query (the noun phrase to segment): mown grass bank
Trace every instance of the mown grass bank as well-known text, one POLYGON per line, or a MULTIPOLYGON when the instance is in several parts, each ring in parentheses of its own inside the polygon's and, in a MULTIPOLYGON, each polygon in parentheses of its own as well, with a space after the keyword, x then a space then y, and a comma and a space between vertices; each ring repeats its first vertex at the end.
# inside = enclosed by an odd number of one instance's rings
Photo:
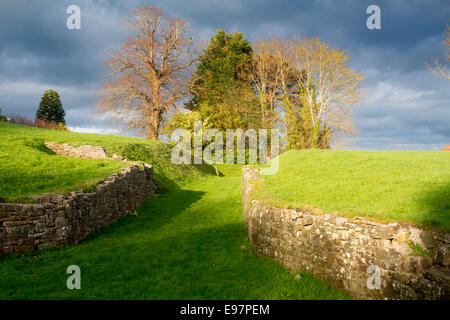
POLYGON ((423 227, 431 227, 445 231, 450 231, 450 152, 440 151, 371 151, 341 150, 305 150, 303 151, 289 151, 279 156, 279 170, 277 174, 264 176, 265 187, 259 188, 253 197, 281 206, 303 207, 316 208, 320 211, 331 211, 350 216, 367 216, 381 221, 397 220, 414 222, 423 227))
MULTIPOLYGON (((349 298, 303 272, 303 279, 296 280, 295 275, 269 259, 252 255, 241 207, 241 168, 237 166, 220 166, 221 176, 215 176, 215 170, 207 166, 177 166, 170 161, 170 146, 142 139, 51 131, 11 125, 0 125, 1 143, 0 155, 9 165, 1 164, 2 173, 11 168, 14 174, 8 172, 9 182, 15 184, 29 184, 27 191, 35 193, 40 190, 33 189, 33 183, 42 183, 45 191, 65 186, 69 189, 76 188, 76 183, 84 181, 74 179, 76 175, 82 174, 81 167, 74 171, 71 166, 80 164, 71 159, 49 154, 41 147, 43 141, 66 142, 76 145, 85 144, 100 145, 131 160, 142 161, 152 164, 155 169, 155 180, 165 188, 162 195, 150 198, 138 212, 138 217, 124 217, 78 244, 59 249, 44 250, 20 255, 4 256, 0 258, 0 299, 344 299, 349 298), (81 270, 81 290, 69 290, 65 284, 69 275, 65 272, 70 265, 78 265, 81 270), (14 148, 23 153, 14 166, 14 148), (33 175, 23 178, 24 169, 32 171, 33 175), (28 161, 37 161, 36 166, 27 166, 28 161)), ((117 169, 105 160, 105 166, 99 167, 97 160, 80 160, 85 166, 83 170, 96 175, 101 167, 106 175, 117 169)), ((1 178, 2 191, 7 189, 3 186, 5 179, 1 178)))
POLYGON ((127 163, 105 159, 80 159, 60 156, 53 153, 44 145, 45 140, 60 143, 68 143, 74 146, 87 144, 105 147, 109 154, 117 153, 130 160, 139 161, 144 158, 154 166, 155 176, 156 181, 163 185, 167 183, 180 183, 188 177, 201 175, 204 170, 208 170, 206 166, 179 166, 175 169, 170 160, 171 154, 170 146, 165 143, 152 141, 145 139, 107 135, 76 133, 41 129, 0 122, 0 202, 30 202, 29 195, 51 192, 63 193, 79 189, 88 190, 112 174, 121 170, 127 163))

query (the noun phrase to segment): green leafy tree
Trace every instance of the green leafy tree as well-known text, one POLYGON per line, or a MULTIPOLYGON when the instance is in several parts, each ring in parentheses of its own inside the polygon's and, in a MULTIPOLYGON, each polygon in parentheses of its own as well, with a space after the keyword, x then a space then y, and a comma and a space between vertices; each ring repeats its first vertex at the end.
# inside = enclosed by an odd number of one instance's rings
POLYGON ((201 115, 196 111, 187 111, 189 112, 182 113, 180 112, 173 115, 170 120, 166 122, 164 129, 163 128, 162 133, 170 137, 174 131, 180 128, 186 129, 190 132, 192 139, 194 135, 195 121, 202 121, 202 138, 205 131, 212 128, 210 123, 208 119, 202 119, 201 115))
POLYGON ((192 89, 193 99, 186 105, 187 109, 198 111, 203 119, 208 119, 212 127, 222 130, 240 128, 244 129, 251 128, 256 128, 260 117, 255 93, 252 88, 250 78, 242 74, 242 70, 248 70, 252 60, 252 48, 249 42, 241 32, 227 33, 223 30, 218 30, 216 35, 211 38, 208 46, 200 58, 192 89))
POLYGON ((61 103, 59 94, 55 91, 51 89, 46 91, 45 91, 42 97, 40 102, 39 107, 36 113, 36 119, 43 119, 55 122, 56 123, 61 123, 65 125, 65 112, 61 103))

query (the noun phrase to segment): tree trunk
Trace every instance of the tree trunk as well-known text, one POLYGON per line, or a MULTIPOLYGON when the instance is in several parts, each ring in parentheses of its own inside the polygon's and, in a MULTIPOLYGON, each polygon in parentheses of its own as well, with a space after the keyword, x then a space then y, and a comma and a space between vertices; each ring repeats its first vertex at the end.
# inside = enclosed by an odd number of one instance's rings
POLYGON ((264 129, 266 129, 265 114, 266 103, 265 99, 265 95, 262 93, 260 93, 260 98, 261 114, 261 127, 264 129))
POLYGON ((156 111, 153 111, 151 115, 147 133, 147 139, 156 140, 158 140, 159 136, 159 130, 162 118, 160 112, 156 111))
POLYGON ((312 144, 311 146, 313 149, 318 148, 318 144, 320 132, 320 120, 318 120, 316 124, 312 127, 312 144))
POLYGON ((147 139, 154 140, 158 140, 158 133, 154 130, 152 129, 154 128, 149 128, 147 132, 147 136, 146 134, 147 139))

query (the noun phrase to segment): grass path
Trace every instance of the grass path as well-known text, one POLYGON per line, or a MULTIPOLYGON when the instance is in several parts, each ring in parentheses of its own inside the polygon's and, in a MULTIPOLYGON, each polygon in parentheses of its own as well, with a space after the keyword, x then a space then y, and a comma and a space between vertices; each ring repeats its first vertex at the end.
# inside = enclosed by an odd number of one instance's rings
POLYGON ((269 259, 253 255, 247 240, 241 205, 241 183, 240 168, 222 166, 223 177, 209 176, 198 178, 193 182, 178 187, 174 185, 161 196, 151 198, 144 207, 140 209, 138 217, 125 217, 79 244, 68 247, 0 258, 0 299, 7 299, 299 299, 339 299, 347 297, 305 273, 302 280, 295 280, 294 275, 269 259), (66 285, 66 268, 73 263, 81 268, 81 290, 67 290, 66 285))

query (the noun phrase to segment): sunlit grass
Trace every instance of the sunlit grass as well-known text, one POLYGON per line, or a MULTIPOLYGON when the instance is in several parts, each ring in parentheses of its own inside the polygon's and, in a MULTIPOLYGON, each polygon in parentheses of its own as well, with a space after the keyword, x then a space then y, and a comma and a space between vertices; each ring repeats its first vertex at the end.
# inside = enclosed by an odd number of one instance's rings
POLYGON ((414 222, 425 227, 433 227, 448 231, 450 230, 450 152, 440 151, 376 151, 336 150, 305 150, 303 151, 290 151, 280 155, 280 166, 277 174, 264 176, 265 184, 254 196, 279 205, 317 208, 326 211, 333 211, 352 216, 367 216, 382 220, 397 220, 414 222))
POLYGON ((44 142, 68 143, 74 146, 86 144, 106 147, 108 154, 118 153, 129 159, 138 161, 144 156, 154 166, 156 182, 163 184, 172 179, 177 184, 188 176, 199 175, 205 166, 182 166, 174 170, 175 165, 170 162, 171 150, 166 143, 151 141, 145 139, 124 137, 109 135, 87 134, 48 130, 4 123, 0 122, 0 201, 21 202, 30 201, 28 195, 56 192, 62 193, 81 189, 88 190, 110 175, 121 170, 127 163, 105 159, 81 159, 61 156, 54 154, 44 146, 44 142))

